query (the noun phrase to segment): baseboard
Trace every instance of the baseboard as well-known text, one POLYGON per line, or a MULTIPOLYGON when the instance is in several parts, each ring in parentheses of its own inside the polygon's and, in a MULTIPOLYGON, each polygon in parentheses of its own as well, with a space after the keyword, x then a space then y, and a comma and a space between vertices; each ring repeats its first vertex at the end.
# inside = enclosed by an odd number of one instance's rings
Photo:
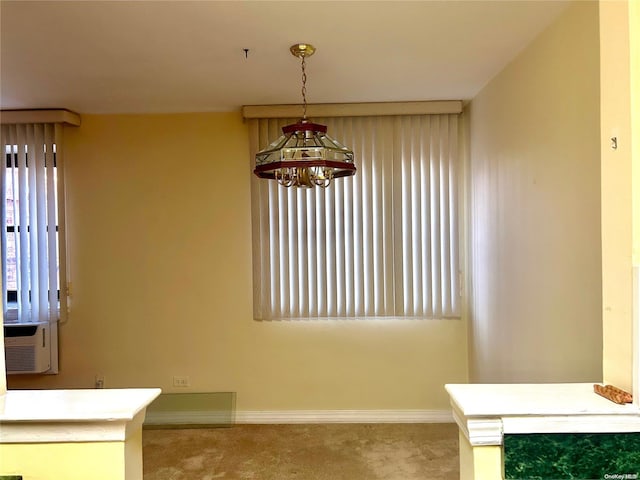
POLYGON ((233 417, 230 412, 193 411, 174 411, 156 412, 148 410, 145 417, 144 425, 149 427, 154 426, 190 425, 230 426, 233 422, 229 419, 233 417))
POLYGON ((234 423, 241 424, 312 424, 335 423, 454 423, 454 418, 451 410, 303 410, 281 411, 237 411, 233 413, 229 411, 156 411, 149 409, 146 414, 145 425, 150 426, 173 425, 229 425, 234 423))
POLYGON ((208 392, 192 393, 172 393, 162 394, 147 408, 144 426, 150 427, 191 426, 229 426, 234 423, 235 399, 235 392, 208 392))
POLYGON ((235 411, 235 423, 246 424, 297 424, 346 423, 454 423, 452 412, 448 410, 294 410, 292 411, 235 411))

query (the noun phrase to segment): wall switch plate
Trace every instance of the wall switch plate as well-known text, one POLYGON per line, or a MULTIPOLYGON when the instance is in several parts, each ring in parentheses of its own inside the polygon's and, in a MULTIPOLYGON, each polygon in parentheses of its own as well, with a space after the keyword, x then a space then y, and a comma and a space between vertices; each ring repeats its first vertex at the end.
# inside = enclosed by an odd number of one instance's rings
POLYGON ((190 385, 190 381, 188 376, 174 376, 173 379, 173 386, 176 387, 189 387, 190 385))

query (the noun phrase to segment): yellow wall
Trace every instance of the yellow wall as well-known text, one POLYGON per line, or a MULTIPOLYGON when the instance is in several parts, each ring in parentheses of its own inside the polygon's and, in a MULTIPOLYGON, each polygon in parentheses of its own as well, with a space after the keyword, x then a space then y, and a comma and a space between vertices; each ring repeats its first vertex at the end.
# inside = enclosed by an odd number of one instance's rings
POLYGON ((636 1, 629 2, 630 50, 629 56, 630 62, 630 97, 631 113, 630 117, 631 123, 631 148, 633 179, 633 207, 632 211, 633 233, 633 262, 635 266, 640 266, 640 2, 636 1))
POLYGON ((601 380, 602 322, 601 317, 600 206, 598 7, 596 2, 578 2, 572 5, 510 64, 487 84, 470 104, 471 257, 473 286, 470 313, 470 377, 473 382, 568 382, 601 380))
POLYGON ((636 274, 636 299, 634 316, 635 320, 634 331, 634 357, 635 367, 633 392, 636 404, 640 406, 640 1, 629 2, 629 33, 630 87, 630 122, 631 144, 632 180, 632 259, 636 274))
POLYGON ((0 444, 0 454, 1 462, 0 474, 20 474, 24 480, 50 480, 54 479, 77 480, 120 480, 140 478, 140 474, 127 477, 125 462, 125 442, 96 442, 92 443, 48 443, 26 444, 0 444))
POLYGON ((59 376, 9 377, 9 388, 93 387, 96 374, 104 375, 106 387, 160 387, 165 391, 237 391, 237 410, 356 409, 449 409, 449 402, 442 385, 467 381, 466 328, 464 321, 289 321, 259 322, 252 319, 250 192, 250 169, 247 128, 238 113, 125 116, 83 115, 81 127, 66 132, 66 168, 68 252, 73 294, 69 321, 60 327, 61 359, 59 376), (173 375, 190 376, 191 388, 177 389, 171 385, 173 375))
POLYGON ((633 225, 632 204, 632 178, 630 108, 629 29, 628 5, 626 1, 600 1, 601 75, 601 112, 602 236, 603 288, 603 369, 604 381, 615 385, 628 391, 632 390, 633 353, 632 348, 632 232, 633 225), (618 149, 612 149, 609 142, 612 137, 618 138, 618 149))
POLYGON ((459 431, 459 450, 460 480, 498 480, 504 478, 504 466, 502 450, 502 446, 498 445, 472 446, 462 431, 459 431))

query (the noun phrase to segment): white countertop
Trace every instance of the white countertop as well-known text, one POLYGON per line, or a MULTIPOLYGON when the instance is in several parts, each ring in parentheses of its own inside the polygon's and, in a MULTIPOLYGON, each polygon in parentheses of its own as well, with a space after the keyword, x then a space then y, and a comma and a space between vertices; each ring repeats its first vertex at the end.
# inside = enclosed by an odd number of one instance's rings
POLYGON ((162 392, 157 387, 146 389, 88 389, 66 390, 11 390, 0 396, 0 443, 82 442, 124 441, 134 431, 141 428, 147 406, 162 392))
POLYGON ((582 433, 615 432, 640 432, 640 408, 633 404, 619 405, 604 398, 594 392, 592 383, 574 384, 451 384, 444 386, 450 395, 454 418, 460 428, 472 445, 501 445, 504 434, 541 433, 582 433))
POLYGON ((619 405, 600 396, 593 391, 593 383, 571 383, 569 384, 450 384, 445 387, 451 398, 464 416, 508 416, 541 415, 617 415, 640 414, 640 409, 633 404, 619 405))
POLYGON ((66 421, 94 421, 131 420, 160 394, 161 390, 156 388, 147 389, 87 389, 65 390, 8 390, 5 395, 0 395, 0 423, 45 421, 49 422, 66 421))

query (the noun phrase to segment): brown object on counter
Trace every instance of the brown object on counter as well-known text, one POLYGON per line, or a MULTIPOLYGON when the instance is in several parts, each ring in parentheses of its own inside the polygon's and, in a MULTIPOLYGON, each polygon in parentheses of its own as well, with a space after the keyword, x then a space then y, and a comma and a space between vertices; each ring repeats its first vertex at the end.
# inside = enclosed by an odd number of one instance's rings
POLYGON ((632 395, 625 391, 614 386, 610 385, 602 386, 604 385, 594 384, 594 392, 611 401, 615 403, 620 404, 632 403, 632 395))

